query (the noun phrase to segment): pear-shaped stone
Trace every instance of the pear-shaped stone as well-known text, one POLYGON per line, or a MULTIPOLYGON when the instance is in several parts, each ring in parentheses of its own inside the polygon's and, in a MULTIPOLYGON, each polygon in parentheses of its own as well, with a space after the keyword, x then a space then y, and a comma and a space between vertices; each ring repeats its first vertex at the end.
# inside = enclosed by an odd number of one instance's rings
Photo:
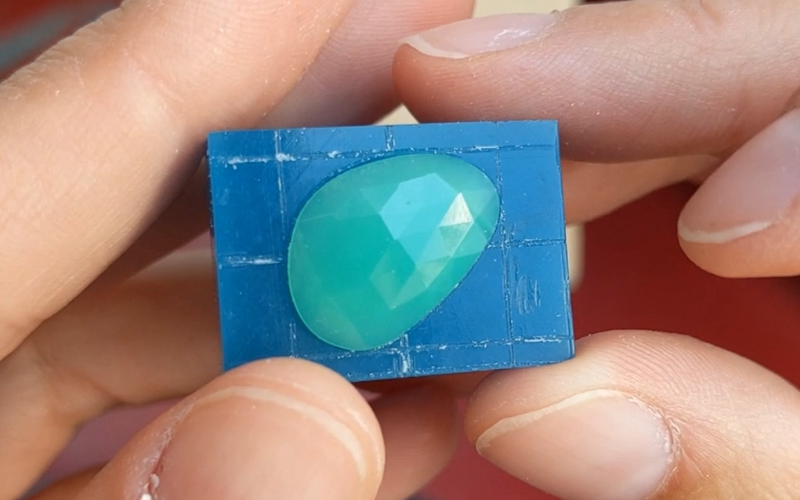
POLYGON ((500 209, 498 193, 492 181, 477 167, 455 157, 431 154, 410 154, 383 159, 355 167, 331 179, 312 195, 297 217, 288 251, 288 276, 291 295, 298 313, 308 329, 323 341, 346 350, 363 350, 378 347, 394 341, 421 321, 445 299, 467 275, 486 247, 497 226, 500 209))

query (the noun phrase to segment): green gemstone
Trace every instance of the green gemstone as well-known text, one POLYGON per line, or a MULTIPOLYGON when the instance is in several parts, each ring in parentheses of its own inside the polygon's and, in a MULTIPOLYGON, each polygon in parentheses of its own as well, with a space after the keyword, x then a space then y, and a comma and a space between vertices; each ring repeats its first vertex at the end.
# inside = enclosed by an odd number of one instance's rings
POLYGON ((299 315, 310 331, 327 343, 348 350, 371 349, 394 341, 422 320, 458 286, 483 252, 497 225, 500 207, 497 189, 481 170, 463 160, 443 155, 420 154, 391 157, 353 168, 327 182, 309 199, 296 220, 288 252, 288 278, 291 295, 299 315))

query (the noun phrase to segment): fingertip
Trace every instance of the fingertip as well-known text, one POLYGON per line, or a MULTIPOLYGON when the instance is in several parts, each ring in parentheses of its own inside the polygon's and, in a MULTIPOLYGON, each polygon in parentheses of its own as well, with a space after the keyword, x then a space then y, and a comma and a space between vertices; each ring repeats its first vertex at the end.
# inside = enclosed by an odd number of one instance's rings
POLYGON ((375 495, 383 473, 384 451, 380 429, 373 413, 358 391, 332 371, 309 362, 295 359, 273 359, 250 364, 224 374, 147 427, 97 476, 81 497, 87 499, 114 498, 157 498, 167 500, 202 497, 225 498, 261 498, 265 490, 279 498, 322 498, 367 500, 375 495))
POLYGON ((800 259, 798 259, 796 249, 800 247, 800 234, 791 221, 786 221, 725 242, 708 241, 707 235, 688 234, 679 227, 679 240, 681 248, 685 254, 695 265, 707 272, 723 278, 737 279, 748 278, 769 278, 792 277, 800 275, 800 259))
POLYGON ((677 444, 671 426, 664 413, 630 389, 610 384, 608 370, 600 364, 609 340, 619 341, 627 337, 621 331, 586 338, 579 342, 576 357, 561 364, 493 374, 479 386, 469 403, 465 417, 467 435, 480 455, 509 473, 548 493, 567 500, 639 500, 651 497, 668 482, 675 469, 677 444))
POLYGON ((800 394, 780 377, 739 356, 688 337, 641 331, 602 333, 580 340, 576 357, 562 364, 494 374, 484 381, 467 407, 467 433, 483 456, 516 477, 567 500, 643 500, 647 498, 751 498, 754 492, 782 492, 785 485, 798 481, 791 467, 783 466, 800 456, 800 446, 786 446, 786 436, 800 434, 800 394))
POLYGON ((702 234, 692 234, 679 224, 678 229, 678 236, 680 247, 689 260, 702 270, 719 277, 733 279, 750 277, 747 270, 756 267, 761 267, 765 277, 769 275, 764 268, 754 261, 753 256, 741 251, 743 246, 749 246, 747 242, 741 242, 722 244, 707 241, 706 236, 702 234), (697 240, 706 240, 702 243, 697 240))
POLYGON ((210 389, 218 383, 228 386, 243 383, 247 385, 274 385, 290 393, 299 400, 319 405, 326 411, 358 428, 363 435, 369 439, 371 454, 381 459, 380 467, 382 471, 384 452, 380 426, 369 404, 361 393, 354 386, 335 371, 319 364, 299 358, 271 358, 244 365, 227 373, 224 377, 208 385, 210 389))
POLYGON ((757 135, 732 155, 703 183, 682 211, 678 224, 678 232, 684 252, 701 268, 723 277, 764 277, 800 275, 800 259, 796 251, 800 238, 797 222, 800 215, 800 109, 789 112, 757 135))
POLYGON ((565 499, 634 500, 649 498, 656 494, 668 480, 675 466, 675 444, 669 424, 659 411, 628 394, 610 390, 592 390, 572 396, 553 405, 502 419, 481 433, 475 441, 476 448, 481 455, 517 477, 524 477, 530 484, 565 499), (566 469, 565 462, 571 457, 582 457, 577 461, 573 460, 566 469), (538 449, 535 453, 529 453, 533 442, 538 449))
POLYGON ((369 406, 356 388, 338 373, 329 368, 305 359, 285 357, 278 357, 258 360, 232 369, 200 391, 198 395, 211 390, 218 386, 223 387, 236 384, 267 384, 274 383, 308 396, 318 398, 322 401, 333 402, 360 409, 369 409, 369 406))

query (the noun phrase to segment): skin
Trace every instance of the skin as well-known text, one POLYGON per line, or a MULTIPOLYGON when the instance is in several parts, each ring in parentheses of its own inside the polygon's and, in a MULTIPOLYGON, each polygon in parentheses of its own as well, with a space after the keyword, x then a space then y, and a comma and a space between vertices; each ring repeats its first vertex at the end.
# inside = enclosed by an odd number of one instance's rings
MULTIPOLYGON (((113 406, 186 397, 172 410, 146 427, 106 467, 71 478, 42 493, 40 498, 259 498, 402 499, 421 487, 450 460, 457 426, 453 396, 470 394, 463 426, 483 457, 516 476, 566 499, 622 499, 795 498, 800 485, 800 394, 789 383, 749 360, 687 337, 647 331, 605 332, 580 340, 576 359, 552 367, 371 386, 383 395, 370 403, 336 374, 305 361, 278 359, 256 363, 223 375, 218 373, 211 259, 207 254, 176 255, 154 267, 147 266, 202 232, 205 219, 201 159, 204 134, 218 128, 372 122, 403 99, 422 121, 559 118, 562 127, 567 214, 570 222, 588 221, 658 188, 688 179, 701 184, 681 220, 715 222, 709 199, 720 191, 748 194, 740 185, 759 180, 757 166, 746 170, 754 142, 778 141, 769 128, 795 106, 800 70, 796 63, 800 11, 792 0, 645 0, 576 8, 559 15, 545 37, 515 47, 463 59, 433 57, 397 39, 469 16, 470 2, 444 1, 299 0, 171 1, 130 0, 0 85, 0 414, 0 500, 10 500, 28 489, 82 423, 113 406), (658 437, 664 456, 642 451, 658 437), (662 473, 641 465, 665 460, 662 473), (700 46, 706 58, 685 57, 700 46), (518 74, 511 84, 497 75, 518 74)), ((800 267, 796 245, 798 204, 791 200, 768 229, 726 242, 700 242, 680 236, 685 253, 705 270, 726 277, 794 276, 800 267)))

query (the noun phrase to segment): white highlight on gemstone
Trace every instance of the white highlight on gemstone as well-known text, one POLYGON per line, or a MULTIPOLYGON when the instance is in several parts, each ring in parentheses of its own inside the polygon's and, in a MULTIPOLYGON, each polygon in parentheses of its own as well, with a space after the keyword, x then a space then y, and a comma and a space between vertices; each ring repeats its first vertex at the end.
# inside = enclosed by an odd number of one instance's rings
POLYGON ((462 193, 458 193, 442 220, 441 225, 450 226, 461 224, 472 224, 474 221, 473 216, 467 203, 462 193))

